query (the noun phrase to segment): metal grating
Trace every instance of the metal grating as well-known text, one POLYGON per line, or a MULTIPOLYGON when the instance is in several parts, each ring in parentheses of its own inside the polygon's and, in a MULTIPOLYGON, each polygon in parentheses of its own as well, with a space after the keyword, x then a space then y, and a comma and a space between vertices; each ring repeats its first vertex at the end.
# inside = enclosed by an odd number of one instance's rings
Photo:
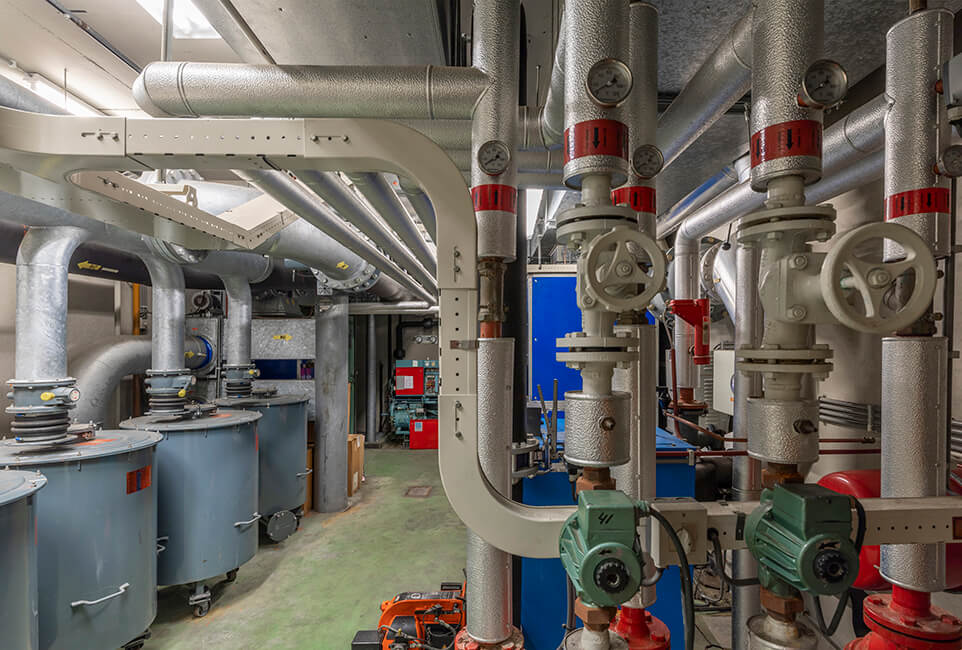
POLYGON ((418 498, 425 498, 429 497, 432 491, 432 486, 412 486, 407 488, 404 494, 405 497, 418 498))

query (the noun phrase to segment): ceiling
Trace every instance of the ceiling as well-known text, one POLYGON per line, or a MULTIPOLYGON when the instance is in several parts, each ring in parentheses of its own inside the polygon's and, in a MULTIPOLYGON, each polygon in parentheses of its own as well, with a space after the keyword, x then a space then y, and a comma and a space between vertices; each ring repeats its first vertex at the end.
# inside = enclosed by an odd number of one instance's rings
MULTIPOLYGON (((265 60, 263 52, 278 63, 329 64, 441 64, 450 60, 451 43, 470 44, 472 0, 234 0, 193 0, 227 39, 176 39, 173 46, 174 60, 220 61, 265 60), (223 7, 232 6, 250 31, 244 35, 223 7), (459 12, 459 24, 448 15, 459 12), (251 34, 261 49, 252 45, 251 34)), ((66 74, 68 89, 86 102, 110 114, 138 114, 129 89, 137 73, 69 20, 45 0, 0 0, 0 55, 13 60, 24 70, 38 72, 60 84, 66 74)), ((681 90, 698 67, 752 3, 748 0, 650 0, 659 10, 659 92, 670 97, 681 90)), ((884 63, 885 30, 904 15, 906 4, 903 0, 827 0, 826 7, 826 55, 845 65, 853 85, 884 63)), ((659 211, 663 211, 742 152, 748 136, 743 114, 727 114, 659 177, 659 211)), ((139 67, 159 57, 160 25, 134 0, 60 0, 69 10, 73 11, 139 67)), ((529 106, 544 101, 563 0, 524 0, 526 60, 523 98, 529 106)), ((962 0, 947 0, 928 4, 962 10, 962 0)))

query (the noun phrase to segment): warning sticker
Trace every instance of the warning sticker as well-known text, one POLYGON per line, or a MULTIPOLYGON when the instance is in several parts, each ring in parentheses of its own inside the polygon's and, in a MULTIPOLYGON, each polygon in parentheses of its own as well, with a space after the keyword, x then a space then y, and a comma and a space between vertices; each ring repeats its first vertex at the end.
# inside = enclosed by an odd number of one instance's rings
POLYGON ((616 205, 620 205, 627 204, 630 208, 636 212, 655 213, 656 199, 655 189, 650 187, 640 186, 630 186, 619 188, 613 191, 611 195, 612 202, 616 205))
POLYGON ((615 156, 628 160, 628 127, 618 121, 600 119, 586 121, 578 123, 564 132, 564 145, 563 152, 564 164, 578 158, 593 155, 615 156))
POLYGON ((74 446, 95 446, 115 441, 115 438, 96 438, 91 440, 75 444, 74 446))
POLYGON ((821 158, 822 153, 822 125, 818 121, 810 120, 795 120, 769 126, 752 135, 750 141, 751 164, 752 168, 764 162, 791 156, 812 156, 821 158))
POLYGON ((151 464, 141 468, 127 472, 126 477, 126 493, 131 494, 141 490, 151 485, 151 464))
POLYGON ((414 387, 414 377, 409 375, 397 375, 396 378, 396 390, 412 390, 414 387))
POLYGON ((899 193, 889 196, 886 201, 885 212, 885 219, 890 220, 908 215, 930 213, 950 213, 950 192, 948 188, 931 187, 899 193))

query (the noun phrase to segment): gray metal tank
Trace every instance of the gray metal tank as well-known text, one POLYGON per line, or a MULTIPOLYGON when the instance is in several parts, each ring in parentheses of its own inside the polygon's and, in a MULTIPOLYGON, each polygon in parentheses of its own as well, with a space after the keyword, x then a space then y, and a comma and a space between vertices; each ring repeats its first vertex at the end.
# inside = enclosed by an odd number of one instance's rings
POLYGON ((311 471, 306 468, 307 428, 307 404, 310 396, 286 395, 260 397, 256 395, 249 398, 223 398, 216 401, 217 405, 259 412, 262 416, 257 425, 259 466, 258 510, 265 526, 268 537, 275 542, 283 541, 297 530, 306 496, 306 478, 311 471))
POLYGON ((155 451, 161 435, 141 430, 106 430, 87 441, 45 448, 27 447, 12 440, 0 441, 0 466, 42 472, 48 483, 36 504, 37 523, 39 596, 39 647, 43 650, 99 650, 122 647, 142 636, 156 615, 156 551, 157 501, 155 451))
POLYGON ((37 553, 35 493, 46 484, 45 476, 36 472, 0 470, 0 575, 4 579, 0 592, 0 647, 35 650, 39 647, 37 603, 37 553))
POLYGON ((256 422, 262 416, 255 412, 222 409, 215 413, 195 418, 178 419, 161 416, 145 416, 126 420, 119 426, 159 432, 164 438, 158 447, 158 471, 155 479, 158 489, 158 543, 163 549, 157 558, 157 576, 159 585, 189 585, 192 589, 187 603, 193 607, 195 616, 204 616, 210 609, 211 594, 204 581, 224 573, 231 582, 238 568, 254 556, 258 545, 258 523, 257 498, 258 468, 256 422))

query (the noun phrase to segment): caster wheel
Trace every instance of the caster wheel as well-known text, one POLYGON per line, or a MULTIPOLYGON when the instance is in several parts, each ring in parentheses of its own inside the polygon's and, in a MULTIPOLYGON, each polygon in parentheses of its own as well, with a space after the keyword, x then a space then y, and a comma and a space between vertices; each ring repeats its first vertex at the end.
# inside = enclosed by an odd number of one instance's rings
POLYGON ((226 582, 231 583, 237 579, 238 569, 234 569, 226 572, 226 582))
POLYGON ((206 616, 210 609, 210 602, 206 602, 195 605, 193 609, 193 613, 194 617, 200 618, 206 616))

